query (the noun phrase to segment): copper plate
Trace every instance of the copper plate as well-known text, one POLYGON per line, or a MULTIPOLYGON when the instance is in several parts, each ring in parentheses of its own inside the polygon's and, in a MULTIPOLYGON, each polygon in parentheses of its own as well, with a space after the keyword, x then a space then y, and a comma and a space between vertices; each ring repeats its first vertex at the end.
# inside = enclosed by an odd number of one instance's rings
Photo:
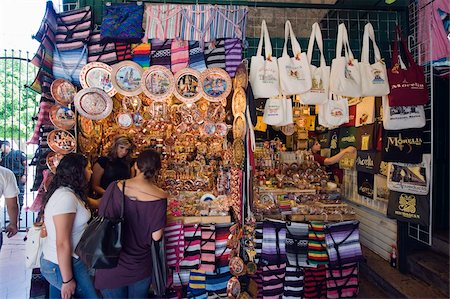
POLYGON ((247 127, 246 125, 246 121, 245 117, 243 113, 238 113, 235 117, 233 124, 233 138, 235 139, 239 139, 244 140, 247 127))
POLYGON ((54 152, 59 153, 64 155, 75 151, 76 149, 76 141, 74 136, 69 132, 65 130, 63 130, 58 129, 52 131, 48 134, 47 141, 49 146, 54 152))
POLYGON ((125 111, 135 112, 139 111, 140 108, 142 104, 141 98, 137 96, 133 96, 131 97, 124 97, 122 100, 122 106, 125 111))
POLYGON ((246 109, 246 93, 245 91, 242 87, 238 87, 235 91, 233 95, 232 102, 232 111, 234 116, 239 113, 245 113, 246 109))
POLYGON ((82 69, 80 73, 80 83, 83 88, 96 87, 101 89, 105 91, 111 97, 115 95, 117 91, 113 86, 111 79, 111 74, 112 68, 108 65, 104 63, 100 62, 92 62, 85 65, 82 69))
POLYGON ((130 61, 123 61, 116 64, 112 67, 111 78, 112 83, 114 88, 121 94, 128 96, 133 96, 138 95, 142 92, 141 81, 142 76, 144 71, 140 65, 134 62, 130 61))
POLYGON ((200 77, 201 87, 202 96, 206 99, 213 102, 218 102, 222 100, 227 98, 231 91, 232 87, 231 79, 227 72, 220 68, 210 68, 202 72, 200 77))
POLYGON ((214 124, 216 128, 214 133, 220 137, 225 137, 228 133, 228 127, 226 123, 222 122, 214 124))
POLYGON ((46 158, 46 162, 48 167, 52 173, 56 173, 56 169, 59 164, 59 163, 64 156, 63 154, 57 153, 52 151, 50 152, 49 152, 46 158))
POLYGON ((94 151, 97 147, 95 143, 96 139, 94 138, 86 138, 83 134, 79 134, 78 137, 78 143, 79 149, 82 153, 87 154, 88 154, 94 151))
POLYGON ((57 105, 55 105, 50 108, 49 115, 50 120, 54 126, 60 129, 66 130, 70 130, 75 124, 75 116, 72 110, 66 107, 57 105))
POLYGON ((234 276, 230 278, 227 284, 227 297, 231 299, 238 299, 236 298, 240 295, 241 287, 240 283, 237 277, 234 276))
POLYGON ((229 262, 230 273, 235 276, 240 276, 244 274, 245 274, 245 265, 242 259, 238 256, 235 256, 231 258, 229 262))
POLYGON ((74 103, 77 110, 79 114, 87 118, 94 120, 99 120, 104 118, 108 116, 112 111, 113 106, 113 102, 111 98, 102 90, 95 87, 83 89, 76 94, 74 103))
POLYGON ((175 74, 175 84, 174 93, 177 98, 181 101, 187 104, 193 103, 199 100, 202 96, 200 85, 200 73, 196 70, 190 68, 186 68, 179 71, 175 74))
POLYGON ((79 127, 82 134, 86 137, 90 137, 94 134, 95 128, 94 122, 92 120, 85 117, 79 115, 79 127))
POLYGON ((163 66, 157 66, 155 65, 145 70, 142 76, 141 82, 141 86, 144 94, 154 101, 163 101, 170 97, 174 91, 175 85, 174 76, 170 70, 163 66))
POLYGON ((55 101, 64 106, 68 106, 70 104, 74 101, 75 93, 76 95, 77 91, 75 87, 70 81, 63 79, 57 79, 52 82, 50 89, 51 93, 51 94, 55 101))
POLYGON ((133 118, 131 114, 129 113, 119 113, 116 117, 116 121, 120 128, 129 128, 133 123, 133 118))
POLYGON ((234 89, 241 87, 245 90, 247 88, 248 84, 248 71, 244 62, 237 67, 234 80, 234 89))

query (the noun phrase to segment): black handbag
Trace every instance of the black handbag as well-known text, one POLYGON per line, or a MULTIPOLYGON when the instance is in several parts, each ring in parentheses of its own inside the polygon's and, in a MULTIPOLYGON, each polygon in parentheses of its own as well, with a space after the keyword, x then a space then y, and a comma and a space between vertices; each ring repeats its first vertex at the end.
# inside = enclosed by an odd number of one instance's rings
POLYGON ((154 241, 152 238, 151 245, 151 252, 153 268, 152 271, 152 281, 154 294, 159 298, 163 298, 166 296, 167 274, 166 261, 165 248, 164 235, 159 241, 154 241))
MULTIPOLYGON (((119 260, 120 252, 122 248, 122 227, 124 208, 124 199, 125 181, 123 181, 122 187, 121 210, 119 218, 110 218, 103 216, 96 216, 89 224, 85 230, 75 250, 75 252, 80 258, 89 268, 100 269, 104 269, 113 268, 117 266, 119 260)), ((107 210, 108 204, 113 199, 109 198, 103 200, 108 200, 105 210, 107 210)))

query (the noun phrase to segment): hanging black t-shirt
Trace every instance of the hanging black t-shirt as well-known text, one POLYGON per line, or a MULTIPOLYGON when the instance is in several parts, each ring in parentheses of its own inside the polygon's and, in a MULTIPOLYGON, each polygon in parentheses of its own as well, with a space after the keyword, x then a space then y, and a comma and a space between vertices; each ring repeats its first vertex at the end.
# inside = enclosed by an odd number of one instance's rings
POLYGON ((129 161, 123 158, 119 159, 110 160, 109 158, 105 157, 100 157, 97 162, 98 162, 100 166, 104 169, 104 173, 100 181, 100 186, 106 190, 110 183, 119 180, 123 179, 127 179, 131 177, 131 165, 129 161))

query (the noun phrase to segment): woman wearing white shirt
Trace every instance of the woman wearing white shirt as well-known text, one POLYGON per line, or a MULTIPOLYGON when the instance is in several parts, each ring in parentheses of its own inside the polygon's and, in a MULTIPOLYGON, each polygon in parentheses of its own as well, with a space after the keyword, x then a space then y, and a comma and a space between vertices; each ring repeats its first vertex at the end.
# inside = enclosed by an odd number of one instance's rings
POLYGON ((70 298, 74 295, 78 298, 98 298, 87 268, 74 252, 91 216, 86 204, 87 200, 86 191, 92 173, 90 165, 85 157, 79 154, 72 153, 67 155, 60 161, 53 179, 43 200, 44 218, 47 234, 43 246, 43 254, 41 258, 41 273, 51 285, 60 290, 62 299, 70 298))

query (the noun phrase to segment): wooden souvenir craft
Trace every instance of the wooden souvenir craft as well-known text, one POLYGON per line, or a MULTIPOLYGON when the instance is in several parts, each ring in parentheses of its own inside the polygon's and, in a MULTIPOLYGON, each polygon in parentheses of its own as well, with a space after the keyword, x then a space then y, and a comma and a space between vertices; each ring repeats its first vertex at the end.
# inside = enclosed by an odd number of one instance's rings
POLYGON ((227 297, 231 299, 237 299, 240 294, 241 288, 240 282, 239 281, 237 277, 233 276, 234 277, 231 277, 227 284, 227 297))
POLYGON ((231 91, 232 87, 231 79, 227 72, 220 68, 210 68, 202 72, 200 77, 201 87, 202 96, 206 99, 212 102, 219 102, 227 98, 231 91))
POLYGON ((242 139, 235 139, 232 146, 233 148, 233 155, 234 165, 240 168, 243 164, 245 156, 245 148, 244 143, 242 139))
POLYGON ((104 118, 108 116, 112 111, 113 107, 113 102, 111 98, 102 90, 95 87, 83 89, 76 94, 74 102, 76 108, 79 114, 89 119, 95 120, 99 120, 104 118))
POLYGON ((96 139, 92 138, 88 138, 84 136, 82 135, 84 134, 79 134, 78 137, 78 143, 79 149, 82 153, 87 154, 89 154, 95 150, 96 150, 97 146, 95 142, 96 139))
POLYGON ((173 93, 175 86, 174 76, 170 70, 163 66, 154 65, 145 70, 142 76, 141 85, 143 91, 145 95, 149 98, 154 101, 163 101, 170 97, 173 93))
POLYGON ((70 81, 63 79, 57 79, 52 82, 52 83, 50 87, 51 94, 55 101, 58 103, 63 106, 67 106, 72 103, 77 92, 76 88, 75 87, 70 81))
POLYGON ((240 87, 238 87, 235 91, 233 95, 232 102, 232 111, 234 116, 235 116, 239 113, 245 113, 246 109, 246 94, 244 89, 240 87))
POLYGON ((234 81, 234 88, 235 90, 239 88, 247 89, 248 83, 248 73, 246 65, 243 61, 237 68, 236 71, 234 81))
POLYGON ((46 158, 46 162, 48 167, 53 174, 56 173, 56 169, 59 164, 59 163, 64 156, 63 154, 57 153, 52 151, 50 152, 49 152, 46 158))
POLYGON ((94 122, 90 119, 87 118, 80 115, 78 115, 78 121, 80 132, 86 137, 90 137, 94 135, 95 131, 95 126, 94 122))
POLYGON ((235 139, 239 139, 244 140, 247 127, 246 125, 246 121, 245 117, 243 113, 238 113, 235 117, 233 124, 233 138, 235 139))
POLYGON ((284 135, 289 136, 293 135, 295 132, 295 125, 293 124, 288 124, 290 125, 282 126, 281 130, 284 135))
POLYGON ((134 62, 130 61, 123 61, 116 64, 112 67, 111 78, 112 83, 114 88, 116 89, 118 93, 128 96, 134 96, 138 95, 142 92, 141 81, 142 76, 144 71, 140 65, 134 62))
POLYGON ((195 103, 191 103, 193 104, 183 104, 179 106, 179 113, 180 111, 182 121, 187 124, 201 124, 205 121, 202 114, 195 103))
POLYGON ((214 123, 210 122, 205 122, 202 127, 202 133, 207 136, 209 136, 209 137, 214 135, 216 131, 216 127, 214 123))
POLYGON ((134 96, 132 97, 124 97, 122 100, 122 107, 124 111, 129 112, 138 112, 141 107, 142 102, 140 98, 138 96, 134 96))
POLYGON ((175 83, 174 94, 177 99, 187 104, 191 104, 199 100, 202 96, 200 84, 200 72, 190 68, 186 68, 179 71, 175 74, 175 83))
POLYGON ((55 106, 52 106, 49 112, 49 116, 50 120, 54 126, 60 129, 66 130, 70 130, 75 124, 75 116, 72 110, 66 107, 57 105, 53 105, 55 106))
POLYGON ((115 95, 117 91, 113 86, 111 79, 111 75, 112 69, 109 65, 101 62, 92 62, 85 65, 82 69, 80 73, 80 83, 83 88, 96 87, 101 89, 105 91, 111 97, 115 95))
POLYGON ((231 258, 229 262, 230 273, 235 276, 240 276, 245 274, 245 265, 243 260, 239 256, 235 256, 231 258))
POLYGON ((210 103, 206 112, 205 119, 205 120, 215 122, 222 122, 225 120, 226 116, 227 115, 224 107, 219 103, 210 103))
POLYGON ((215 134, 220 137, 225 137, 228 133, 228 125, 227 127, 226 123, 220 122, 215 124, 215 134))
POLYGON ((64 155, 75 151, 76 149, 76 141, 74 136, 69 132, 65 130, 64 130, 56 129, 58 130, 54 130, 49 133, 47 138, 47 142, 49 146, 54 152, 59 153, 64 155))

